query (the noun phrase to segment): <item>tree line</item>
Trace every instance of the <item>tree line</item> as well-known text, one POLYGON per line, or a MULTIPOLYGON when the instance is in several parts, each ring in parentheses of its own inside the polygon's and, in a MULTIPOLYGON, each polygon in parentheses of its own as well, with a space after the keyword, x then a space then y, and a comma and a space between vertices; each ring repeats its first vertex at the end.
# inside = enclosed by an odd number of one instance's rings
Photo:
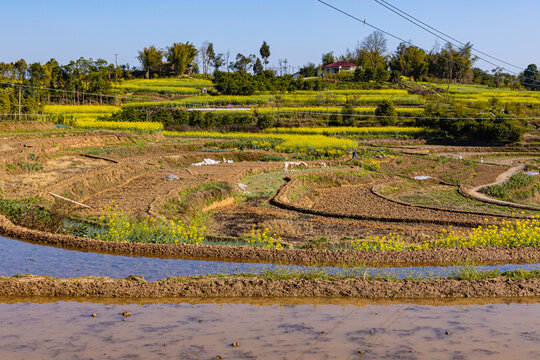
POLYGON ((309 63, 301 67, 297 73, 299 80, 291 75, 288 59, 278 59, 278 67, 269 67, 271 53, 269 44, 264 40, 257 55, 237 53, 233 58, 230 51, 217 53, 212 42, 205 41, 199 48, 189 41, 175 43, 163 49, 150 45, 137 52, 140 68, 130 68, 129 64, 116 66, 103 59, 86 59, 82 57, 63 65, 53 58, 43 64, 39 62, 28 63, 23 59, 10 63, 0 62, 0 114, 17 112, 19 107, 18 87, 9 84, 23 85, 21 95, 22 113, 38 112, 40 106, 46 103, 74 104, 97 103, 116 103, 115 98, 106 96, 114 94, 113 83, 124 79, 190 75, 212 77, 219 92, 225 94, 251 94, 257 91, 276 91, 317 90, 332 87, 329 83, 321 84, 321 77, 324 73, 324 66, 337 61, 346 61, 357 65, 355 72, 326 76, 322 79, 344 83, 381 83, 399 81, 402 76, 418 81, 446 81, 456 83, 474 83, 497 87, 521 87, 532 90, 540 90, 540 71, 535 64, 531 64, 518 76, 506 73, 500 67, 488 72, 473 66, 477 59, 472 53, 472 44, 468 43, 458 49, 449 43, 440 48, 436 47, 429 52, 409 44, 401 43, 392 54, 388 53, 387 41, 383 33, 375 31, 357 44, 353 50, 347 49, 343 55, 335 57, 333 51, 322 54, 320 64, 309 63))

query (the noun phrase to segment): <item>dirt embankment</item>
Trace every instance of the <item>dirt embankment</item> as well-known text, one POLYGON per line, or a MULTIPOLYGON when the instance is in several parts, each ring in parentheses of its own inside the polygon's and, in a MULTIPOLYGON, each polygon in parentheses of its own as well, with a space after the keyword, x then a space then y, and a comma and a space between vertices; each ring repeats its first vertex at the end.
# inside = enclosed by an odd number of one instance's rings
POLYGON ((469 281, 444 279, 430 280, 403 280, 399 281, 352 279, 324 280, 320 279, 306 280, 302 279, 272 280, 260 277, 245 277, 241 275, 195 277, 177 277, 155 282, 147 282, 142 278, 134 276, 117 280, 104 277, 85 277, 61 279, 28 275, 21 277, 0 277, 0 296, 44 296, 153 298, 190 297, 210 298, 215 297, 344 297, 371 298, 409 299, 418 298, 467 298, 490 297, 532 297, 540 295, 540 279, 536 278, 524 280, 511 279, 504 277, 469 281))
POLYGON ((540 260, 540 248, 536 247, 514 248, 469 248, 425 250, 402 252, 375 252, 342 250, 334 251, 315 249, 298 250, 294 249, 269 249, 246 246, 221 246, 181 244, 173 245, 164 244, 124 243, 108 242, 65 235, 52 234, 40 231, 27 229, 13 224, 5 217, 0 215, 0 234, 8 237, 22 239, 36 243, 78 250, 122 255, 168 257, 194 259, 207 259, 223 261, 277 263, 283 264, 332 265, 356 264, 363 265, 418 265, 453 264, 468 260, 484 263, 501 263, 534 262, 540 260))

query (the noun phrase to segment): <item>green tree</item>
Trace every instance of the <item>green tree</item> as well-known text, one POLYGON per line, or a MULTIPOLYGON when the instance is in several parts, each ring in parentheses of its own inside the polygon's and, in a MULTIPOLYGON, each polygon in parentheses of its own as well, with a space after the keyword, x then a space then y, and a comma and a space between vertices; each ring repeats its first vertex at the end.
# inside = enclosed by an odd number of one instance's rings
POLYGON ((192 43, 187 42, 185 43, 175 43, 171 46, 167 48, 167 60, 171 63, 174 73, 178 76, 184 74, 188 65, 192 65, 193 66, 198 54, 198 50, 192 43))
POLYGON ((323 54, 322 54, 321 58, 323 67, 327 65, 331 64, 335 62, 335 58, 333 52, 334 51, 323 54))
POLYGON ((25 60, 23 59, 21 59, 14 63, 14 68, 18 76, 18 79, 22 81, 23 79, 24 81, 25 77, 27 70, 28 66, 25 60))
POLYGON ((160 67, 162 63, 162 59, 164 55, 164 51, 155 47, 154 45, 149 46, 151 47, 146 47, 141 51, 138 52, 138 56, 137 58, 140 62, 143 68, 146 73, 146 78, 149 79, 152 71, 157 71, 159 67, 160 67))
POLYGON ((213 66, 214 70, 214 72, 219 71, 220 67, 221 67, 225 64, 224 57, 223 53, 220 53, 214 56, 214 57, 211 61, 211 65, 213 66))
POLYGON ((317 68, 315 64, 311 62, 299 69, 299 72, 302 76, 307 77, 313 77, 317 76, 317 68))
POLYGON ((255 60, 255 55, 252 54, 247 57, 240 53, 238 53, 236 57, 236 61, 232 66, 237 72, 242 73, 247 73, 248 70, 250 66, 255 60))
POLYGON ((381 124, 386 126, 395 124, 397 117, 397 112, 393 104, 390 100, 385 99, 379 104, 375 110, 375 115, 377 119, 381 124))
POLYGON ((10 99, 9 96, 5 90, 0 89, 0 114, 5 114, 10 113, 11 105, 10 99))
POLYGON ((403 75, 408 77, 412 77, 416 80, 420 80, 427 74, 428 66, 427 55, 425 51, 415 46, 408 46, 404 43, 401 43, 398 47, 390 62, 390 69, 399 72, 403 75))
POLYGON ((264 64, 264 68, 266 71, 266 67, 269 62, 268 59, 269 58, 271 54, 270 52, 270 48, 266 41, 263 41, 263 44, 261 45, 260 52, 261 57, 263 60, 264 64))
POLYGON ((353 123, 354 108, 352 105, 350 101, 347 101, 342 109, 342 125, 345 126, 351 126, 353 123))
POLYGON ((263 65, 260 59, 258 57, 253 65, 253 72, 256 74, 261 73, 259 72, 263 71, 263 65))
POLYGON ((540 90, 540 72, 535 64, 530 64, 524 71, 520 76, 520 81, 522 85, 526 88, 530 90, 540 90))

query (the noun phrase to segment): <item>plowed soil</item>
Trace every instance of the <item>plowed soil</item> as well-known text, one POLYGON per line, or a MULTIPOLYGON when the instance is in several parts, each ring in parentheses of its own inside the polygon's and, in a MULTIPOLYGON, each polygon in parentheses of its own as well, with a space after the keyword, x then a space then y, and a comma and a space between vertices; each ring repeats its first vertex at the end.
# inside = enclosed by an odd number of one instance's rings
POLYGON ((486 218, 492 222, 496 222, 495 217, 491 217, 469 214, 464 214, 448 211, 427 209, 404 205, 389 201, 374 194, 371 190, 373 184, 354 186, 335 189, 319 189, 320 195, 312 210, 349 217, 379 218, 385 221, 401 221, 411 223, 427 223, 443 225, 453 225, 467 227, 474 227, 485 223, 486 218))
POLYGON ((337 280, 323 280, 319 279, 309 280, 294 279, 286 280, 270 280, 258 277, 227 276, 195 278, 185 277, 170 278, 157 282, 147 282, 138 277, 116 280, 104 277, 97 278, 89 277, 58 279, 30 275, 22 277, 0 278, 0 296, 58 296, 81 297, 114 297, 145 298, 198 297, 203 298, 218 297, 345 297, 402 299, 429 298, 510 297, 530 297, 540 295, 540 279, 516 280, 503 277, 471 281, 439 279, 435 280, 402 280, 398 281, 353 279, 337 280))

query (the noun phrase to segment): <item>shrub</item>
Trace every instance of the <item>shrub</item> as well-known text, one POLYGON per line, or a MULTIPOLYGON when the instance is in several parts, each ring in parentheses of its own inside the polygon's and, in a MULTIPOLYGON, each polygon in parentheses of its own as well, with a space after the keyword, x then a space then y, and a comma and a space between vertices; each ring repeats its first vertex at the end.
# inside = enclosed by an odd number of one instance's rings
POLYGON ((268 114, 258 114, 256 115, 257 121, 257 127, 260 129, 264 129, 271 128, 274 124, 274 119, 272 115, 268 114))
POLYGON ((394 125, 396 121, 397 117, 397 112, 392 102, 385 99, 379 104, 375 110, 375 114, 378 118, 382 125, 388 126, 389 125, 394 125))

